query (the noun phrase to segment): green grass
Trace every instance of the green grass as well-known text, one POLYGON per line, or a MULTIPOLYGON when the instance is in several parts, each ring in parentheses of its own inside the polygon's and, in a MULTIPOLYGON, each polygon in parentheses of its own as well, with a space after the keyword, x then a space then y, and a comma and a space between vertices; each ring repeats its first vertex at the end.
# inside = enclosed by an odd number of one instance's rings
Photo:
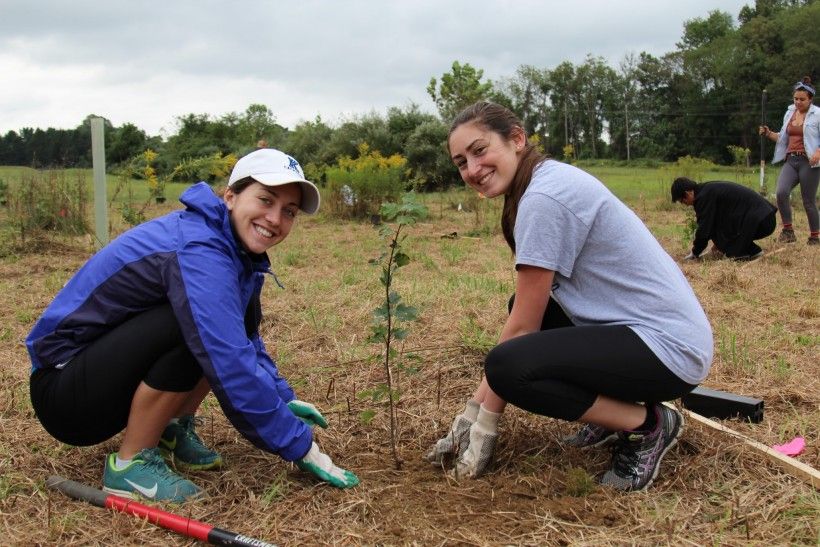
MULTIPOLYGON (((25 182, 27 178, 39 175, 48 176, 49 173, 58 172, 69 180, 73 180, 78 176, 85 178, 87 182, 88 195, 93 196, 94 189, 93 182, 93 169, 80 169, 36 170, 28 167, 10 166, 0 166, 0 178, 13 187, 25 182)), ((135 179, 127 179, 131 186, 134 201, 143 202, 149 198, 148 188, 145 180, 135 179)), ((168 201, 177 201, 180 195, 190 184, 173 182, 166 185, 165 193, 168 201)), ((123 180, 119 175, 108 173, 106 177, 106 190, 109 200, 123 180)), ((117 196, 116 203, 124 203, 127 197, 125 190, 121 190, 117 196)))
MULTIPOLYGON (((658 168, 644 167, 610 166, 601 161, 596 164, 579 164, 583 168, 604 182, 610 190, 622 200, 631 204, 637 204, 642 200, 669 200, 669 188, 673 180, 681 174, 675 172, 675 164, 661 164, 658 168)), ((463 187, 458 187, 439 194, 425 194, 422 199, 433 218, 441 216, 444 210, 455 209, 460 202, 468 214, 476 218, 476 235, 481 235, 480 230, 487 215, 488 224, 492 224, 498 214, 494 207, 486 204, 487 200, 476 200, 474 192, 463 187)), ((727 180, 747 185, 758 190, 758 175, 755 168, 744 169, 740 172, 733 167, 718 167, 704 173, 703 180, 727 180)), ((36 170, 29 167, 15 166, 0 166, 0 178, 11 185, 17 184, 38 173, 45 174, 52 170, 36 170)), ((135 202, 145 202, 149 195, 145 180, 129 179, 135 202)), ((93 169, 71 169, 61 170, 65 176, 71 179, 78 175, 87 178, 89 195, 93 195, 93 169)), ((166 196, 169 202, 176 202, 180 195, 190 184, 174 182, 166 184, 166 196)), ((775 166, 766 166, 766 179, 769 192, 773 191, 779 168, 775 166)), ((107 178, 107 196, 112 196, 121 181, 120 176, 108 173, 107 178)), ((126 200, 125 192, 121 190, 116 201, 120 203, 126 200)))
MULTIPOLYGON (((643 199, 661 198, 669 202, 671 184, 681 173, 675 172, 675 164, 664 164, 658 168, 638 167, 640 168, 596 166, 581 167, 603 181, 612 192, 622 200, 633 205, 643 199)), ((724 180, 743 184, 757 190, 759 183, 759 174, 751 169, 746 169, 739 173, 734 167, 718 167, 717 169, 706 171, 703 176, 701 182, 712 180, 724 180)), ((780 167, 766 166, 766 181, 770 194, 773 190, 780 167)))

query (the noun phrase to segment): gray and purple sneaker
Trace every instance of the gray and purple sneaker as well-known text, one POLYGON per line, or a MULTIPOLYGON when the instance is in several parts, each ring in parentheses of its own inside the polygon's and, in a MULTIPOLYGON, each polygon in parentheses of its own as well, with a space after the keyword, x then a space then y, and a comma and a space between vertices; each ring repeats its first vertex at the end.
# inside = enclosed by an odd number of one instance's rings
POLYGON ((684 418, 677 410, 661 405, 655 405, 651 408, 656 412, 657 424, 652 432, 630 431, 619 432, 617 441, 612 454, 612 467, 602 476, 601 483, 623 491, 641 491, 650 486, 658 474, 660 462, 671 447, 675 445, 683 429, 684 418))

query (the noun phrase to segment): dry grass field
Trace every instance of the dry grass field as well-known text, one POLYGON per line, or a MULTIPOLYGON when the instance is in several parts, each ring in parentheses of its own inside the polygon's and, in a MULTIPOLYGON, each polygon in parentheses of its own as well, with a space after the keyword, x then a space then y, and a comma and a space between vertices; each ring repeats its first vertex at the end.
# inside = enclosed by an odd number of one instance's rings
MULTIPOLYGON (((403 370, 397 368, 400 470, 394 465, 389 442, 389 419, 385 404, 360 395, 384 382, 379 346, 367 342, 371 312, 381 295, 377 268, 367 263, 385 246, 370 224, 303 217, 288 239, 269 253, 284 290, 268 282, 263 295, 265 341, 300 398, 315 403, 329 419, 330 429, 317 431, 317 440, 338 464, 356 472, 363 483, 345 492, 319 483, 276 456, 257 451, 230 426, 212 395, 203 407, 202 437, 222 453, 227 463, 221 471, 193 473, 191 478, 208 491, 208 497, 170 510, 214 525, 282 545, 625 545, 815 545, 820 543, 820 493, 772 464, 742 442, 688 420, 682 440, 665 458, 658 481, 645 493, 622 494, 597 485, 595 479, 609 464, 606 451, 576 451, 559 443, 573 426, 510 408, 502 420, 496 461, 489 474, 475 481, 456 482, 420 459, 423 452, 446 428, 480 379, 483 355, 499 333, 513 285, 513 260, 496 227, 499 203, 479 201, 462 192, 425 196, 432 216, 409 230, 405 246, 413 261, 399 271, 396 284, 404 299, 421 311, 401 349, 403 370)), ((799 461, 820 469, 820 251, 805 244, 805 216, 799 208, 794 213, 800 241, 784 246, 771 237, 761 242, 767 254, 756 262, 705 261, 680 264, 713 323, 716 359, 705 386, 764 399, 766 417, 759 425, 732 421, 723 423, 768 446, 802 435, 808 444, 799 461)), ((0 543, 22 545, 189 545, 193 542, 137 519, 74 501, 43 486, 53 473, 99 488, 104 456, 117 448, 117 439, 86 449, 66 446, 50 438, 35 419, 28 398, 29 365, 23 339, 53 295, 92 252, 88 240, 30 241, 27 250, 0 258, 3 321, 0 336, 0 543)), ((684 208, 670 207, 664 194, 627 201, 676 260, 686 255, 684 208)))

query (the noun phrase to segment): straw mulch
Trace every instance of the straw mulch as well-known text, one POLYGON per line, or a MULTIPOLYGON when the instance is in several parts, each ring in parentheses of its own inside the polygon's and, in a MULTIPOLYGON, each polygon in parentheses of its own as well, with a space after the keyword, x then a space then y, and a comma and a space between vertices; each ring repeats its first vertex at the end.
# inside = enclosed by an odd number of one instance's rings
MULTIPOLYGON (((485 309, 480 302, 422 295, 436 291, 403 287, 404 298, 424 302, 423 317, 401 351, 419 355, 420 373, 396 372, 401 398, 398 404, 399 470, 392 458, 386 405, 359 396, 360 392, 384 382, 383 364, 364 353, 378 354, 378 347, 363 344, 371 302, 349 305, 357 299, 328 272, 350 269, 344 256, 358 252, 356 240, 371 236, 368 228, 355 226, 342 230, 316 222, 290 250, 312 242, 322 261, 294 259, 289 291, 266 290, 264 336, 301 398, 315 403, 327 416, 332 427, 317 432, 317 440, 338 464, 356 472, 363 484, 346 492, 320 484, 276 456, 256 450, 230 426, 213 398, 206 399, 201 436, 223 454, 227 464, 221 471, 193 473, 190 477, 210 494, 205 499, 169 509, 216 526, 283 545, 355 544, 486 545, 816 544, 820 539, 820 493, 776 467, 742 442, 689 421, 681 441, 665 458, 658 480, 646 493, 623 494, 598 486, 594 479, 609 465, 606 450, 581 451, 563 447, 560 441, 574 426, 509 408, 502 422, 496 461, 490 473, 478 480, 456 482, 420 459, 423 452, 445 430, 481 377, 482 351, 466 343, 460 317, 471 314, 477 325, 501 325, 507 295, 500 292, 485 309), (364 409, 377 412, 370 423, 360 419, 364 409), (297 287, 313 282, 310 295, 297 287), (326 292, 316 292, 325 278, 326 292)), ((725 423, 768 446, 802 434, 809 444, 799 461, 820 469, 820 308, 817 277, 820 254, 802 244, 783 246, 766 240, 767 257, 749 264, 720 261, 681 264, 713 322, 716 346, 714 368, 706 386, 765 399, 766 417, 762 424, 725 423)), ((91 448, 66 447, 50 438, 39 425, 28 402, 28 361, 22 341, 38 314, 70 273, 82 263, 89 249, 69 246, 44 255, 27 255, 0 263, 6 325, 0 332, 0 525, 4 545, 186 545, 192 541, 133 518, 74 501, 44 488, 45 477, 54 474, 99 487, 105 454, 117 449, 117 438, 91 448)), ((439 233, 463 232, 463 226, 445 224, 419 226, 417 244, 439 265, 439 233)), ((504 247, 496 234, 474 248, 504 247)), ((661 240, 677 255, 677 242, 661 240)), ((502 249, 498 256, 509 262, 509 253, 502 249)), ((505 284, 511 273, 503 272, 499 279, 505 284)))

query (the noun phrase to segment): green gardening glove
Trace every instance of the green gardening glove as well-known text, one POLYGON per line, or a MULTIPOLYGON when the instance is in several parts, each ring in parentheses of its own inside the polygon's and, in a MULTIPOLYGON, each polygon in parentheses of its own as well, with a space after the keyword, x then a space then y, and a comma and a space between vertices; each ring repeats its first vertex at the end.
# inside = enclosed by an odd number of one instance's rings
POLYGON ((287 403, 288 408, 299 418, 309 426, 313 426, 317 425, 322 428, 327 428, 328 425, 326 420, 316 407, 313 404, 295 399, 287 403))
POLYGON ((319 479, 330 484, 335 487, 344 489, 353 487, 359 484, 359 480, 356 475, 351 472, 338 467, 334 465, 330 457, 320 451, 317 444, 313 442, 309 451, 302 459, 296 461, 297 466, 302 470, 310 473, 319 479))

